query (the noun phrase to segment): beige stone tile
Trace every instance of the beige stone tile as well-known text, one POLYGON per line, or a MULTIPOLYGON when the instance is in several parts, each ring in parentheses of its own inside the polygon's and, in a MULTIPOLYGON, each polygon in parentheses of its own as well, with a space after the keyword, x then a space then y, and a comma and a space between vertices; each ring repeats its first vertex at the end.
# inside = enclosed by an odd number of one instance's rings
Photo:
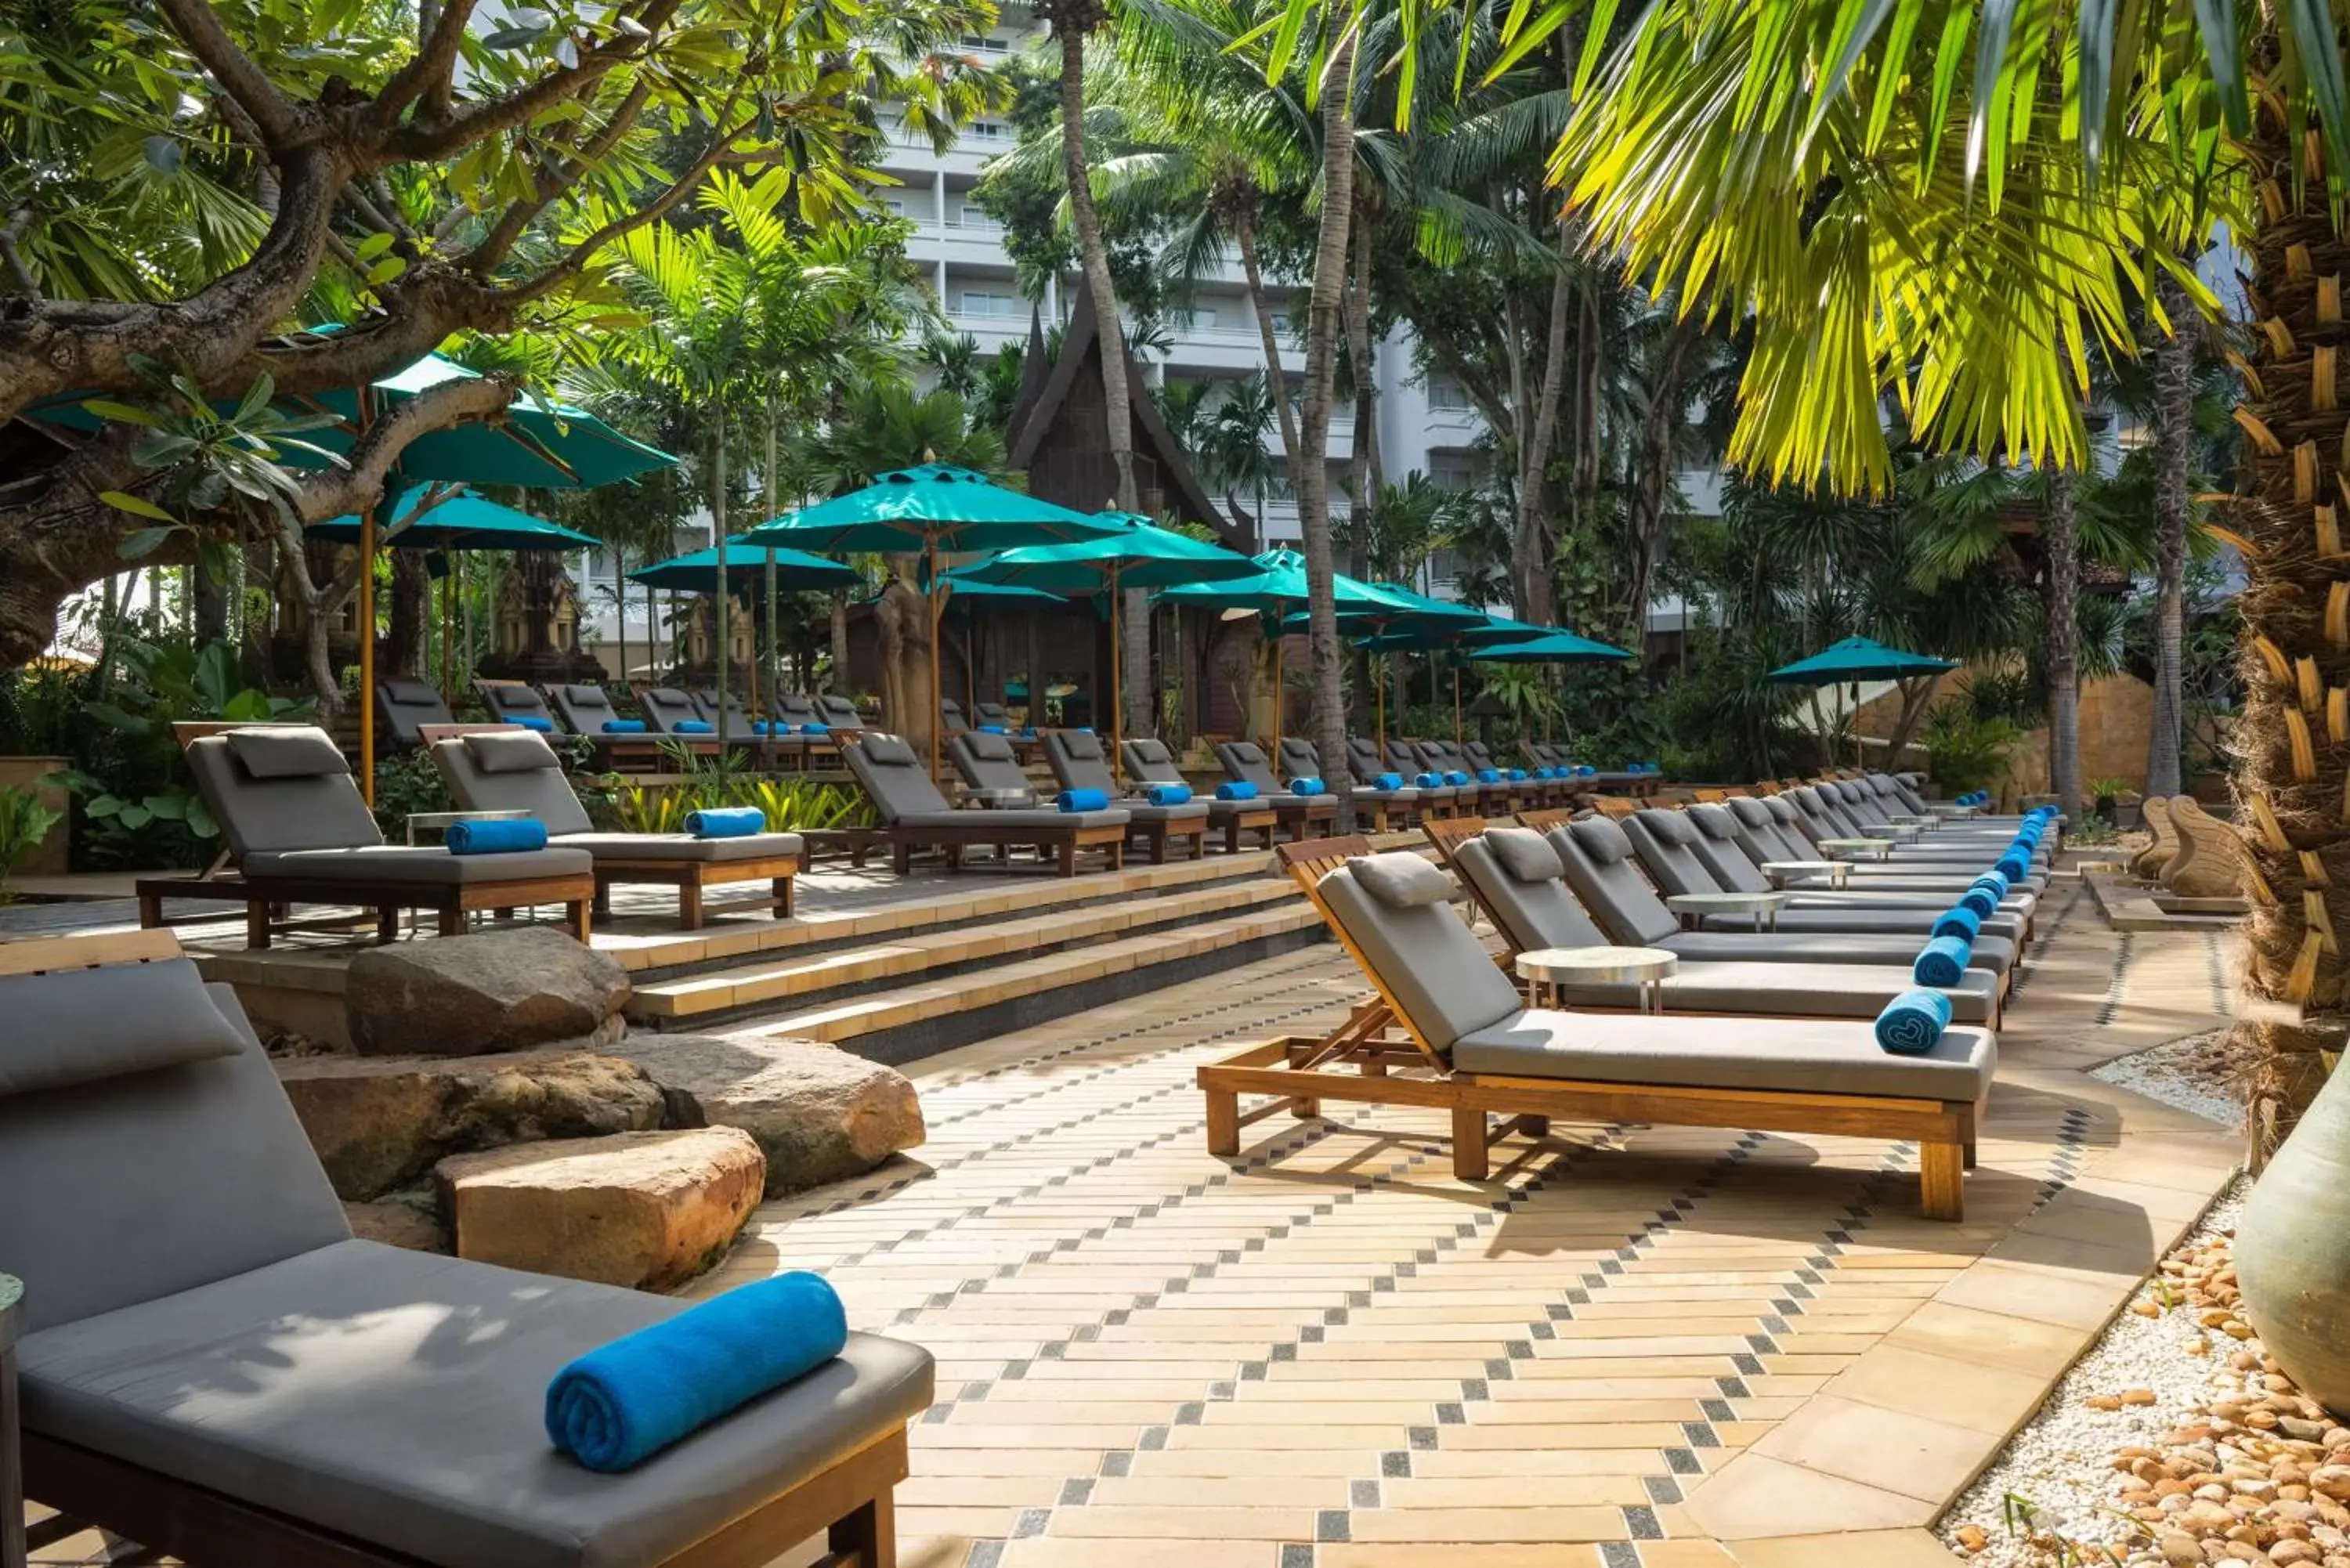
POLYGON ((1825 1395, 1893 1410, 1908 1411, 2004 1438, 2043 1401, 2054 1377, 1957 1359, 1885 1342, 1861 1355, 1849 1368, 1826 1383, 1825 1395))
POLYGON ((1142 1538, 1116 1541, 1096 1538, 1046 1536, 1008 1541, 999 1562, 1003 1568, 1103 1568, 1109 1563, 1120 1568, 1277 1568, 1279 1547, 1273 1541, 1216 1541, 1191 1539, 1142 1538))
POLYGON ((1966 1272, 1937 1294, 1940 1302, 2085 1331, 2100 1329, 2134 1291, 2137 1276, 2071 1275, 1985 1261, 1966 1272))
POLYGON ((1598 1568, 1600 1560, 1595 1548, 1587 1545, 1548 1544, 1535 1545, 1447 1542, 1361 1542, 1321 1544, 1315 1548, 1315 1568, 1428 1568, 1439 1562, 1446 1568, 1598 1568))
POLYGON ((1961 1489, 1997 1447, 1991 1434, 1914 1413, 1836 1398, 1823 1393, 1753 1445, 1752 1452, 1939 1505, 1961 1489))
POLYGON ((1638 1550, 1641 1568, 1738 1568, 1735 1561, 1725 1547, 1713 1541, 1685 1541, 1646 1542, 1638 1543, 1638 1550))
POLYGON ((1728 1547, 1740 1568, 1950 1568, 1956 1560, 1929 1530, 1906 1529, 1845 1532, 1733 1542, 1728 1547))
POLYGON ((2061 1324, 2035 1322, 1999 1311, 1986 1311, 1938 1299, 1926 1303, 1887 1336, 1886 1342, 1957 1359, 2054 1378, 2074 1361, 2087 1340, 2085 1332, 2061 1324))
POLYGON ((1823 1532, 1838 1528, 1898 1529, 1926 1524, 1936 1511, 1931 1503, 1747 1451, 1689 1492, 1686 1506, 1690 1520, 1710 1537, 1723 1541, 1823 1532))

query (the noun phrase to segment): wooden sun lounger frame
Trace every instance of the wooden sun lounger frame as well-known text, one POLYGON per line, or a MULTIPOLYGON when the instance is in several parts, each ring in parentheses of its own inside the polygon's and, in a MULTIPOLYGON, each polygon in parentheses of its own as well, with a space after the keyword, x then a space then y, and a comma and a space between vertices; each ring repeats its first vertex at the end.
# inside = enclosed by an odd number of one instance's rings
POLYGON ((940 847, 945 852, 949 870, 961 869, 962 849, 970 847, 993 847, 1007 851, 1017 846, 1034 846, 1041 856, 1053 856, 1060 877, 1068 877, 1076 875, 1076 857, 1080 849, 1097 849, 1105 854, 1107 870, 1121 870, 1130 825, 1009 826, 985 823, 989 811, 957 812, 975 819, 970 826, 943 825, 904 827, 886 825, 877 831, 891 849, 893 871, 900 877, 910 874, 912 851, 919 847, 940 847))
MULTIPOLYGON (((93 1449, 20 1429, 13 1355, 0 1355, 0 1520, 15 1525, 28 1497, 58 1511, 23 1532, 33 1552, 91 1529, 105 1529, 138 1543, 151 1553, 202 1563, 267 1564, 269 1568, 431 1568, 430 1564, 201 1487, 93 1449)), ((773 1498, 652 1568, 756 1568, 822 1531, 829 1552, 816 1568, 896 1568, 893 1488, 910 1474, 907 1438, 902 1426, 773 1498)), ((167 931, 146 930, 0 944, 0 977, 172 960, 184 955, 176 937, 167 931)))
MULTIPOLYGON (((191 919, 168 919, 163 908, 165 898, 184 898, 245 904, 247 948, 266 950, 275 935, 309 929, 346 929, 355 923, 347 918, 293 921, 282 913, 301 903, 374 909, 377 945, 387 945, 398 939, 400 913, 411 909, 433 912, 439 936, 463 935, 468 915, 487 911, 503 919, 517 908, 561 904, 570 933, 584 944, 589 940, 596 886, 593 877, 558 875, 484 884, 431 885, 354 877, 251 877, 212 874, 227 861, 225 850, 201 878, 138 878, 134 883, 142 929, 197 922, 191 919)), ((241 722, 178 722, 172 728, 182 753, 196 739, 257 725, 241 722)))
POLYGON ((1880 1137, 1919 1145, 1921 1208, 1926 1218, 1957 1222, 1964 1219, 1963 1174, 1975 1164, 1979 1104, 1804 1091, 1751 1090, 1512 1076, 1460 1072, 1411 1026, 1373 967, 1319 895, 1317 883, 1330 870, 1373 849, 1366 838, 1356 836, 1281 846, 1277 857, 1376 991, 1326 1036, 1279 1036, 1195 1071, 1205 1099, 1207 1151, 1223 1158, 1239 1154, 1241 1128, 1286 1108, 1300 1118, 1318 1116, 1323 1099, 1439 1107, 1451 1113, 1454 1176, 1467 1182, 1489 1179, 1492 1141, 1520 1132, 1540 1138, 1554 1118, 1709 1127, 1880 1137), (1242 1094, 1269 1095, 1268 1104, 1242 1111, 1242 1094))
MULTIPOLYGON (((805 853, 713 861, 594 857, 593 917, 600 919, 610 917, 610 888, 617 884, 675 887, 679 896, 679 929, 691 931, 703 925, 703 895, 708 888, 764 881, 770 883, 769 910, 775 919, 790 919, 795 909, 794 878, 806 867, 805 853)), ((443 739, 514 729, 510 723, 456 723, 421 727, 421 733, 426 749, 443 739)))

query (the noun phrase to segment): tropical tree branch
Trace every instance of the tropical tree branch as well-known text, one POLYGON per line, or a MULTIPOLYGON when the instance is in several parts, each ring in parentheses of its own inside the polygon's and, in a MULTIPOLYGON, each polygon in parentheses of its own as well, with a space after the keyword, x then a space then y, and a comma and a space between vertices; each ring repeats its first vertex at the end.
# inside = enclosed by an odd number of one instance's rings
POLYGON ((651 98, 650 81, 639 79, 600 132, 576 156, 560 160, 548 178, 540 181, 534 198, 509 202, 493 229, 458 265, 467 271, 484 275, 504 260, 532 222, 613 149, 630 130, 651 98))
POLYGON ((409 446, 421 437, 470 420, 485 421, 511 404, 518 386, 509 376, 493 375, 445 382, 399 402, 368 425, 345 455, 348 466, 327 471, 303 485, 296 509, 305 524, 314 524, 366 510, 381 500, 388 475, 409 446))
POLYGON ((369 116, 372 128, 380 134, 392 130, 409 104, 428 93, 436 93, 452 80, 455 65, 475 4, 475 0, 442 0, 436 24, 416 56, 390 80, 377 97, 369 116))
POLYGON ((662 217, 691 194, 726 155, 735 141, 753 129, 754 121, 746 120, 715 138, 701 157, 660 196, 601 225, 570 249, 563 258, 529 281, 496 292, 496 297, 506 305, 519 306, 540 299, 577 277, 601 250, 619 238, 662 217))
MULTIPOLYGON (((539 115, 574 99, 616 67, 638 57, 645 40, 623 34, 582 53, 577 66, 560 67, 511 94, 466 108, 429 125, 413 124, 385 136, 375 152, 376 166, 443 160, 490 136, 527 124, 539 115)), ((667 23, 682 0, 654 0, 639 20, 650 34, 667 23)))
POLYGON ((271 82, 260 67, 232 39, 207 0, 155 0, 156 9, 222 89, 251 120, 270 150, 281 153, 317 132, 316 126, 306 125, 306 115, 271 82))

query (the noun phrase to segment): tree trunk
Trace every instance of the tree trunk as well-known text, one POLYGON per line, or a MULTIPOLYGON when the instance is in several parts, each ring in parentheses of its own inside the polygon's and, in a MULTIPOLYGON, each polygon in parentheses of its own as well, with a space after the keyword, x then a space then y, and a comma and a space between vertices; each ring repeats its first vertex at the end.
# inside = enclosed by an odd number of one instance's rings
POLYGON ((723 405, 713 404, 709 504, 712 514, 712 538, 715 554, 715 589, 712 615, 713 680, 718 704, 715 727, 720 743, 718 763, 723 771, 731 760, 726 742, 727 680, 730 659, 729 614, 731 596, 725 551, 729 542, 725 439, 725 418, 723 405))
POLYGON ((2157 297, 2172 326, 2171 334, 2155 346, 2157 404, 2153 443, 2157 576, 2155 675, 2145 794, 2172 795, 2182 792, 2182 664, 2185 566, 2190 521, 2190 462, 2199 320, 2183 288, 2167 273, 2157 273, 2157 297))
POLYGON ((847 595, 846 590, 836 590, 830 597, 829 625, 829 652, 832 665, 830 688, 845 694, 849 691, 848 676, 849 647, 847 614, 847 595))
MULTIPOLYGON (((1352 99, 1354 39, 1349 32, 1333 51, 1321 84, 1321 111, 1324 140, 1322 202, 1312 279, 1301 429, 1303 468, 1293 472, 1299 509, 1309 593, 1311 663, 1315 690, 1315 737, 1326 768, 1343 772, 1347 715, 1342 687, 1342 649, 1336 621, 1333 544, 1328 508, 1327 443, 1337 341, 1341 331, 1354 174, 1352 99)), ((1337 790, 1336 833, 1353 831, 1351 792, 1337 790)))
POLYGON ((2237 815, 2253 870, 2245 982, 2251 994, 2318 1011, 2338 1011, 2345 1001, 2345 956, 2339 934, 2350 931, 2350 825, 2345 825, 2345 786, 2350 747, 2335 738, 2326 712, 2350 680, 2350 645, 2334 606, 2350 591, 2338 542, 2344 443, 2350 410, 2338 397, 2332 345, 2343 328, 2336 279, 2350 273, 2350 249, 2334 222, 2324 181, 2305 181, 2294 161, 2302 139, 2274 100, 2255 93, 2253 131, 2241 144, 2266 221, 2241 238, 2251 253, 2250 315, 2266 330, 2251 334, 2252 371, 2239 414, 2251 438, 2245 446, 2251 493, 2230 519, 2247 540, 2245 588, 2238 601, 2242 619, 2244 710, 2230 730, 2237 815))
POLYGON ((1558 611, 1552 566, 1555 545, 1554 527, 1543 506, 1548 493, 1545 478, 1557 430, 1567 357, 1566 326, 1572 297, 1572 273, 1566 265, 1571 229, 1564 215, 1558 223, 1560 257, 1550 304, 1540 389, 1533 420, 1520 428, 1527 432, 1520 454, 1517 526, 1513 537, 1513 610, 1520 618, 1548 625, 1558 611))
POLYGON ((1350 511, 1348 528, 1348 575, 1362 579, 1367 573, 1370 511, 1374 496, 1370 483, 1376 451, 1376 381, 1369 327, 1371 244, 1367 214, 1357 213, 1353 236, 1354 271, 1345 312, 1348 358, 1354 389, 1354 418, 1347 477, 1350 511))
POLYGON ((1264 357, 1267 385, 1273 396, 1284 452, 1294 476, 1299 464, 1299 436, 1282 365, 1280 345, 1263 277, 1254 235, 1253 214, 1245 210, 1236 213, 1233 224, 1236 246, 1239 252, 1264 357))
POLYGON ((2075 514, 2077 476, 2071 469, 2057 469, 2049 474, 2047 504, 2041 533, 2044 550, 2043 611, 2051 786, 2064 812, 2077 824, 2083 808, 2078 748, 2079 635, 2077 614, 2079 559, 2075 514))
POLYGON ((1694 311, 1677 317, 1669 327, 1658 363, 1635 458, 1637 478, 1631 500, 1631 561, 1627 587, 1627 619, 1635 636, 1645 637, 1647 606, 1664 526, 1664 513, 1675 467, 1672 440, 1687 409, 1681 380, 1689 351, 1703 330, 1702 316, 1694 311))
POLYGON ((390 550, 390 579, 389 626, 379 654, 381 669, 400 676, 414 677, 418 672, 418 661, 424 646, 432 582, 422 554, 411 550, 390 550))
POLYGON ((1122 684, 1120 697, 1123 712, 1123 733, 1128 736, 1150 736, 1156 733, 1156 689, 1150 653, 1150 610, 1147 590, 1122 589, 1120 610, 1124 648, 1120 659, 1122 684))

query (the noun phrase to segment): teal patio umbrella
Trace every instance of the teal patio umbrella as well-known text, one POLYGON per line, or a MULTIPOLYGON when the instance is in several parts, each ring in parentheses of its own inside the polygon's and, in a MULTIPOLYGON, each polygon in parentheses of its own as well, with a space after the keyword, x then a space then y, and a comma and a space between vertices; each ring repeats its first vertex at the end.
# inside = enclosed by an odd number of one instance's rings
MULTIPOLYGON (((983 607, 1000 607, 1024 600, 1031 607, 1047 604, 1058 606, 1067 602, 1063 596, 1038 588, 987 582, 961 576, 959 569, 951 569, 945 574, 951 587, 941 614, 952 615, 959 606, 973 612, 983 607)), ((965 712, 975 708, 975 653, 972 643, 972 628, 966 624, 964 641, 966 670, 965 712)), ((878 602, 879 594, 866 602, 878 602)))
MULTIPOLYGON (((1270 634, 1275 651, 1274 744, 1277 753, 1283 729, 1283 666, 1288 621, 1309 599, 1304 556, 1295 550, 1279 546, 1251 558, 1260 570, 1254 576, 1217 582, 1204 582, 1168 587, 1156 594, 1154 602, 1257 611, 1273 622, 1270 634)), ((1373 609, 1394 603, 1381 589, 1338 573, 1333 576, 1334 597, 1342 618, 1351 610, 1373 609)))
MULTIPOLYGON (((1450 647, 1465 632, 1493 629, 1493 617, 1460 602, 1437 599, 1391 581, 1367 585, 1370 592, 1364 603, 1339 606, 1337 618, 1340 630, 1360 634, 1356 646, 1370 649, 1450 647), (1381 641, 1400 635, 1408 641, 1381 641)), ((1385 754, 1384 685, 1374 681, 1379 747, 1385 754)), ((1456 672, 1456 744, 1461 736, 1456 672)), ((1290 618, 1300 630, 1310 623, 1301 615, 1290 618)))
MULTIPOLYGON (((1471 649, 1471 658, 1488 662, 1562 664, 1629 660, 1635 657, 1631 652, 1559 628, 1539 628, 1545 634, 1533 639, 1517 639, 1471 649)), ((1545 744, 1551 740, 1549 722, 1545 719, 1545 744)))
MULTIPOLYGON (((1160 527, 1138 514, 1107 511, 1094 515, 1113 530, 1095 538, 1005 550, 991 559, 947 573, 951 586, 974 581, 1033 587, 1071 595, 1107 593, 1115 626, 1119 594, 1123 588, 1149 588, 1251 578, 1261 574, 1255 560, 1221 545, 1160 527)), ((1121 636, 1112 632, 1109 690, 1113 770, 1121 769, 1122 709, 1120 700, 1121 636)))
MULTIPOLYGON (((711 545, 629 572, 629 579, 655 589, 706 593, 713 587, 719 566, 718 548, 711 545)), ((778 587, 787 590, 827 590, 853 586, 858 579, 855 569, 800 550, 775 549, 778 587)), ((747 545, 737 537, 726 545, 725 572, 729 588, 739 593, 762 584, 770 551, 747 545)))
MULTIPOLYGON (((1767 683, 1813 686, 1814 715, 1819 718, 1816 688, 1872 680, 1892 680, 1902 689, 1905 706, 1920 701, 1942 674, 1959 667, 1957 662, 1894 648, 1867 638, 1855 637, 1839 640, 1816 654, 1771 671, 1762 678, 1767 683)), ((1859 738, 1856 725, 1856 761, 1860 762, 1859 738)))
MULTIPOLYGON (((830 554, 858 552, 918 554, 922 557, 921 586, 929 604, 931 683, 934 700, 938 685, 938 623, 948 590, 937 558, 942 554, 999 550, 1099 536, 1116 530, 1087 514, 994 483, 977 472, 951 465, 930 463, 879 474, 872 484, 758 525, 740 537, 754 545, 830 554)), ((933 721, 930 728, 931 774, 939 773, 939 725, 933 721)))

